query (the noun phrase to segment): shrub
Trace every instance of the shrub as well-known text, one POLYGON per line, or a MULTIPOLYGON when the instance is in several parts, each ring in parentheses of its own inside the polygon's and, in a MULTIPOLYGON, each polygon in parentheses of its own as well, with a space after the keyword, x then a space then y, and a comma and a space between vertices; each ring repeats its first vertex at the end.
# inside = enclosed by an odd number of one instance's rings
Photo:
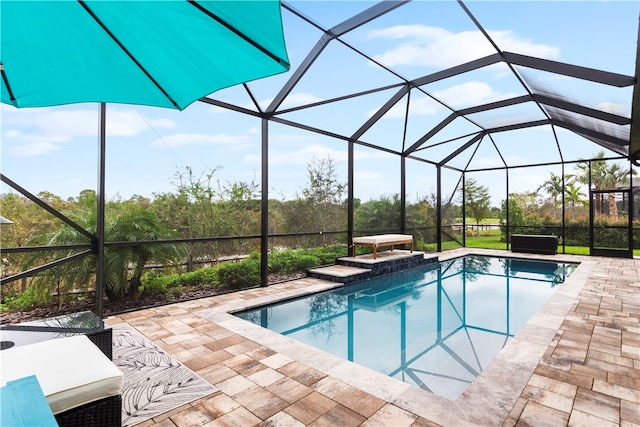
POLYGON ((317 258, 319 263, 318 265, 322 265, 333 264, 337 258, 346 256, 348 251, 346 245, 334 244, 310 249, 309 253, 317 258))
POLYGON ((296 250, 290 250, 274 252, 269 256, 269 273, 279 273, 288 274, 305 271, 308 268, 320 265, 320 261, 318 257, 313 255, 308 254, 309 251, 301 249, 296 250))
POLYGON ((183 286, 192 287, 210 287, 215 286, 218 282, 218 267, 207 267, 196 271, 182 274, 176 274, 162 275, 156 272, 149 272, 143 278, 143 283, 139 290, 143 293, 154 294, 163 293, 170 291, 174 294, 181 292, 183 286))
POLYGON ((151 275, 144 278, 140 287, 140 292, 143 294, 155 294, 166 293, 167 289, 172 286, 176 286, 177 279, 177 275, 159 276, 151 275))
MULTIPOLYGON (((334 263, 336 258, 346 256, 347 252, 346 246, 337 244, 308 249, 290 249, 273 251, 269 256, 268 268, 270 273, 276 273, 289 274, 299 272, 303 272, 307 269, 310 268, 334 263)), ((259 254, 255 254, 255 258, 259 260, 260 258, 259 254)))
POLYGON ((41 296, 36 293, 33 288, 29 288, 19 296, 5 296, 4 301, 2 305, 1 312, 6 312, 10 311, 19 310, 29 309, 37 306, 42 305, 42 300, 41 296))
POLYGON ((295 258, 295 262, 290 265, 290 269, 289 273, 298 272, 302 272, 309 268, 315 267, 320 265, 319 259, 315 256, 311 255, 300 255, 295 258))
POLYGON ((269 254, 268 259, 268 271, 271 273, 281 273, 286 274, 292 272, 292 267, 295 263, 296 253, 300 250, 274 250, 269 254))
POLYGON ((201 280, 202 274, 200 273, 201 269, 193 272, 189 272, 179 275, 179 284, 183 286, 198 286, 201 284, 201 280))
POLYGON ((259 260, 248 258, 241 262, 229 262, 219 265, 217 271, 217 279, 220 284, 226 288, 231 289, 240 289, 257 286, 260 284, 260 264, 259 260))
POLYGON ((206 286, 215 286, 218 282, 218 267, 207 267, 199 270, 197 272, 199 275, 199 281, 201 285, 206 286))

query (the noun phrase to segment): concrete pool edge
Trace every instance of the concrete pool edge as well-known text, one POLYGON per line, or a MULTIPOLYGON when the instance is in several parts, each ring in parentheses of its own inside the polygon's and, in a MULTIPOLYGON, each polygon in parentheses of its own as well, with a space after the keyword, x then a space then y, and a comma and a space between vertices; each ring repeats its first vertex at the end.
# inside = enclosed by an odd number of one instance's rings
POLYGON ((465 248, 440 254, 440 261, 471 254, 580 263, 578 267, 511 341, 457 400, 452 401, 301 343, 238 318, 231 313, 291 298, 334 288, 336 284, 313 280, 310 287, 286 294, 240 301, 199 312, 199 316, 280 353, 285 357, 310 365, 336 379, 389 402, 415 414, 443 425, 476 424, 499 424, 506 419, 556 334, 564 318, 569 312, 595 265, 591 257, 568 255, 551 255, 514 254, 508 251, 486 250, 465 248))
POLYGON ((563 262, 579 263, 578 267, 527 322, 516 335, 503 349, 455 402, 468 417, 468 421, 474 424, 481 425, 501 423, 506 419, 529 381, 538 364, 542 361, 547 350, 555 338, 565 318, 569 314, 586 282, 596 265, 594 258, 566 254, 550 255, 516 254, 504 251, 466 249, 463 254, 474 254, 516 258, 536 259, 563 262), (483 411, 477 411, 480 406, 483 411))

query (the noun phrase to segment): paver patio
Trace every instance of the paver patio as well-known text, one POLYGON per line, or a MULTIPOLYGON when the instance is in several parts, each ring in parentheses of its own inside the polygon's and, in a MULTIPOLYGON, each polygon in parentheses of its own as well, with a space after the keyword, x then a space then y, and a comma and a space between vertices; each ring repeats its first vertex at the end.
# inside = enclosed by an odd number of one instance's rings
MULTIPOLYGON (((464 425, 517 426, 640 426, 640 260, 557 255, 532 257, 582 262, 580 266, 461 396, 451 401, 271 332, 232 316, 229 312, 332 288, 337 284, 308 278, 250 290, 132 312, 107 318, 109 324, 128 323, 218 388, 217 392, 143 423, 138 426, 399 426, 460 426, 464 425)), ((468 253, 516 256, 508 251, 457 250, 439 254, 442 260, 468 253)))

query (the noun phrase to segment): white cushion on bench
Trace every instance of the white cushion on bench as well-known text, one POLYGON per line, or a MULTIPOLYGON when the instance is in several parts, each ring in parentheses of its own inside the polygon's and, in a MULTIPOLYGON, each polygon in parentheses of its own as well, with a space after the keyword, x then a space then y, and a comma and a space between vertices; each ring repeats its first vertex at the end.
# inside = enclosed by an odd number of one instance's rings
POLYGON ((0 352, 0 386, 5 386, 7 382, 31 375, 36 376, 53 413, 57 414, 82 405, 108 397, 121 394, 123 383, 123 375, 117 366, 84 335, 73 336, 45 341, 27 345, 14 347, 0 352))
POLYGON ((383 235, 377 235, 358 237, 353 237, 353 244, 379 245, 391 243, 410 243, 413 239, 413 235, 389 234, 385 234, 383 235))

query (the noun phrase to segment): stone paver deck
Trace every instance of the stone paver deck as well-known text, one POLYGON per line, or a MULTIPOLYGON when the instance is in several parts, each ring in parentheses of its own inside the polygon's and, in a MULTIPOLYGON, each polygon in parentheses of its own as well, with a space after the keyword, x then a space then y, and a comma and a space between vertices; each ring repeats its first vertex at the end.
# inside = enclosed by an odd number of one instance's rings
MULTIPOLYGON (((454 402, 310 347, 232 316, 230 312, 333 288, 339 284, 308 278, 255 289, 138 311, 108 318, 108 324, 128 323, 218 388, 217 392, 143 423, 138 426, 401 426, 640 426, 640 260, 568 256, 529 256, 525 257, 581 262, 580 266, 462 395, 454 402)), ((457 250, 440 254, 442 260, 471 252, 508 256, 519 255, 501 251, 457 250)))

